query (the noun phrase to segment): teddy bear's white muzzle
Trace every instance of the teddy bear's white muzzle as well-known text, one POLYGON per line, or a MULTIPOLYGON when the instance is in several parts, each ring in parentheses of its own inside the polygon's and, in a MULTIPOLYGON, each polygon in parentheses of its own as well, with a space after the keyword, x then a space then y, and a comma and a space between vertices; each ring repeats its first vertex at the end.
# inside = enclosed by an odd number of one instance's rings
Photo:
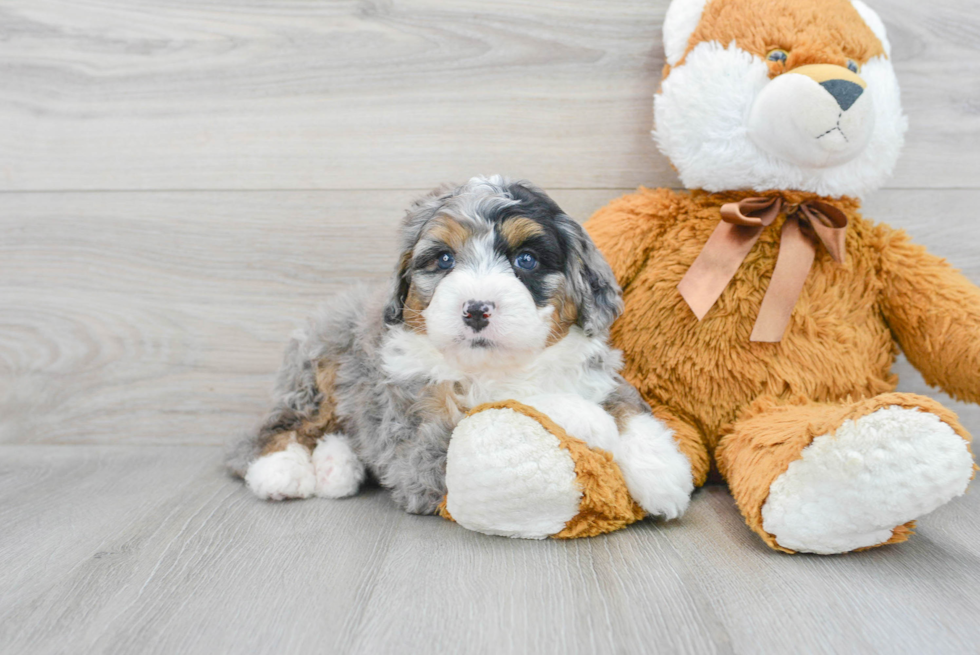
POLYGON ((874 128, 874 108, 872 94, 865 92, 863 80, 844 68, 833 66, 805 66, 775 77, 767 84, 755 99, 749 115, 747 128, 749 137, 759 148, 774 156, 802 167, 823 168, 840 165, 854 159, 866 148, 874 128), (828 69, 839 69, 839 74, 828 74, 828 69))

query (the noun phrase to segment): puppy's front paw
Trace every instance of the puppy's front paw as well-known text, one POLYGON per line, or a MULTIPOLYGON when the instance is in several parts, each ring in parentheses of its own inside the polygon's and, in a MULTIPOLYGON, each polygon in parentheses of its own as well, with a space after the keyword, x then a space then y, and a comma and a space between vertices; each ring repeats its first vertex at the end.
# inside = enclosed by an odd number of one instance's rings
POLYGON ((313 453, 312 458, 316 480, 314 494, 319 497, 334 498, 343 498, 356 494, 365 477, 365 468, 351 448, 346 438, 340 435, 330 434, 320 439, 313 453))
POLYGON ((615 420, 599 405, 574 394, 541 394, 521 399, 521 402, 534 408, 546 415, 570 435, 585 442, 591 447, 611 451, 618 440, 618 431, 615 420))
POLYGON ((680 451, 669 428, 653 416, 641 414, 629 419, 614 453, 614 458, 621 470, 628 489, 634 500, 651 515, 672 519, 680 516, 687 508, 694 486, 690 462, 680 451))
POLYGON ((245 475, 245 481, 249 489, 260 498, 272 500, 281 500, 289 498, 307 498, 313 495, 316 484, 314 468, 307 450, 299 444, 291 443, 283 450, 265 455, 253 461, 245 475))

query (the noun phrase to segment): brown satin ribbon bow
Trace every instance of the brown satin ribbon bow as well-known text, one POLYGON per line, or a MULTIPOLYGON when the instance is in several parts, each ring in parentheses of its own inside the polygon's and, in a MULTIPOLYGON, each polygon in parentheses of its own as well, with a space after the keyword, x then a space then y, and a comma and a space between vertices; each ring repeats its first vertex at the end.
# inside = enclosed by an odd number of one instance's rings
POLYGON ((786 204, 781 197, 754 197, 721 206, 722 220, 678 286, 678 290, 700 321, 720 296, 765 228, 783 212, 788 216, 781 233, 779 252, 774 270, 751 335, 751 342, 780 342, 815 257, 817 239, 824 244, 832 258, 838 263, 844 263, 847 216, 843 211, 826 202, 811 200, 796 205, 786 204))

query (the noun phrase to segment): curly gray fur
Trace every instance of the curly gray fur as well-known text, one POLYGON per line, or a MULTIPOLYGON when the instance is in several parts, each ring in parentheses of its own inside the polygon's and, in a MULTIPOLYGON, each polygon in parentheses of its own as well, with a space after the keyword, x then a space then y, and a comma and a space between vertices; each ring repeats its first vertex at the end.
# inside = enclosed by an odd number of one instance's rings
MULTIPOLYGON (((316 419, 324 399, 315 379, 318 366, 327 361, 337 368, 333 391, 339 431, 349 438, 352 448, 374 478, 390 491, 397 504, 411 513, 433 513, 445 494, 445 462, 450 436, 455 425, 449 415, 429 411, 435 389, 423 379, 392 383, 382 371, 381 348, 386 332, 399 324, 411 277, 408 254, 419 239, 427 222, 442 211, 462 216, 485 216, 519 204, 528 209, 542 208, 557 215, 561 231, 565 234, 568 257, 566 276, 570 279, 582 329, 603 339, 622 308, 621 294, 612 272, 581 227, 565 215, 544 193, 526 182, 514 183, 498 178, 477 178, 456 189, 440 188, 412 204, 402 225, 402 257, 389 284, 380 288, 357 287, 329 301, 288 344, 275 387, 275 405, 259 430, 230 449, 225 463, 231 472, 242 478, 273 435, 295 429, 316 419)), ((615 363, 599 362, 600 367, 614 367, 615 363)))

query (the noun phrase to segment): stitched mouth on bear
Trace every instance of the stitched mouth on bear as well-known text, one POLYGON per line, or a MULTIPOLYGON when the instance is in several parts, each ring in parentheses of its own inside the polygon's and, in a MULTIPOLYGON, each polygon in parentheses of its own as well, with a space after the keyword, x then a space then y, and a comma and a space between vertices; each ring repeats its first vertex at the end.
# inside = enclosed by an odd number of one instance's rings
POLYGON ((805 167, 820 168, 839 165, 855 158, 865 149, 873 132, 875 115, 871 94, 865 93, 866 84, 860 77, 843 67, 827 65, 808 65, 782 74, 768 82, 755 99, 748 118, 747 130, 750 138, 759 148, 779 158, 805 167))

